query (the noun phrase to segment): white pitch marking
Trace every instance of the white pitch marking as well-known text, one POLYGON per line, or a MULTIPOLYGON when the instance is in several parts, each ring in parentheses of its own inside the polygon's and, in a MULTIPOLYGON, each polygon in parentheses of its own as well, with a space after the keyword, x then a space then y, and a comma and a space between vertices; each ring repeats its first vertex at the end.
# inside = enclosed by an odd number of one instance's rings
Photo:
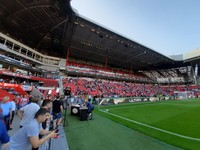
POLYGON ((150 128, 156 130, 169 134, 183 138, 196 141, 200 141, 200 139, 199 138, 195 138, 182 135, 175 133, 165 130, 154 127, 146 124, 144 124, 140 122, 129 119, 121 116, 110 113, 109 112, 100 110, 101 111, 110 115, 123 119, 134 123, 137 124, 150 128))

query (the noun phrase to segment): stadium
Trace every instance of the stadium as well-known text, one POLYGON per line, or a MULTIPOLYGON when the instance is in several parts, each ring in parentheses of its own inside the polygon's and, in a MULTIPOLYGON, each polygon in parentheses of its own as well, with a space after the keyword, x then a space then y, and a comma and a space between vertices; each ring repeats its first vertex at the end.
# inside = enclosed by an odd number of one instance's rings
MULTIPOLYGON (((27 1, 23 0, 9 0, 0 2, 0 100, 3 101, 4 97, 9 97, 10 101, 15 101, 18 109, 25 107, 29 103, 27 97, 37 97, 39 104, 46 99, 54 101, 57 98, 62 101, 63 109, 62 113, 63 119, 59 127, 59 137, 49 139, 38 147, 42 150, 109 150, 113 149, 118 150, 169 150, 188 149, 195 150, 199 149, 200 143, 200 117, 199 113, 200 109, 200 100, 199 72, 198 67, 200 63, 199 54, 200 50, 194 50, 184 54, 173 56, 166 56, 150 48, 123 36, 84 17, 79 14, 76 9, 71 6, 71 0, 31 0, 27 1), (94 112, 88 113, 89 107, 86 103, 91 100, 94 107, 94 112), (90 113, 94 118, 88 119, 90 113)), ((12 124, 12 130, 8 131, 10 138, 19 130, 20 123, 20 119, 16 114, 12 124)))

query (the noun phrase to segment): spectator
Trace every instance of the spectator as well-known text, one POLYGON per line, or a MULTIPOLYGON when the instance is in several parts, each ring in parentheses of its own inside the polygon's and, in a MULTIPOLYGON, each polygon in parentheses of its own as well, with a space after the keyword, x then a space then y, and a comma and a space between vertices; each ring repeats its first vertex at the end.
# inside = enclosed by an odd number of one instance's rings
MULTIPOLYGON (((41 108, 44 108, 48 110, 49 112, 50 113, 52 106, 52 102, 50 100, 47 99, 43 100, 43 102, 41 108)), ((52 118, 51 114, 50 117, 46 120, 44 120, 46 121, 42 123, 42 128, 45 129, 49 129, 51 119, 52 119, 52 118), (47 124, 48 122, 49 124, 47 124)))
POLYGON ((8 134, 4 124, 2 120, 0 120, 0 144, 1 142, 0 146, 0 150, 6 150, 7 146, 8 146, 10 139, 9 135, 8 134))
MULTIPOLYGON (((0 120, 4 121, 4 118, 2 108, 0 106, 0 120)), ((1 103, 0 102, 0 104, 1 104, 1 103)))
POLYGON ((21 95, 20 104, 20 108, 24 106, 28 103, 28 96, 26 95, 21 95))
POLYGON ((64 95, 68 97, 71 97, 71 88, 70 87, 66 87, 64 90, 64 95))
POLYGON ((62 101, 63 109, 67 110, 69 106, 68 99, 70 99, 66 96, 64 95, 61 95, 60 100, 62 101))
POLYGON ((16 95, 15 97, 16 107, 17 112, 20 108, 20 98, 21 100, 20 95, 16 95))
POLYGON ((92 119, 93 115, 92 114, 93 109, 94 111, 94 106, 92 104, 90 99, 88 99, 87 103, 86 101, 86 105, 88 108, 88 119, 92 119))
POLYGON ((19 118, 21 119, 20 125, 20 129, 21 128, 25 125, 29 123, 34 117, 36 113, 40 108, 38 104, 36 104, 38 100, 36 98, 32 97, 29 98, 29 103, 23 107, 19 109, 21 110, 18 111, 19 118))
POLYGON ((13 135, 10 141, 10 145, 8 150, 27 150, 31 148, 31 147, 35 149, 36 148, 37 148, 46 141, 57 136, 57 135, 56 131, 50 131, 42 129, 40 125, 43 122, 50 117, 48 116, 50 115, 48 110, 44 108, 40 108, 36 113, 34 119, 33 119, 17 132, 13 135), (44 135, 48 135, 44 137, 45 138, 39 139, 39 134, 44 135))
POLYGON ((59 97, 58 95, 57 97, 53 102, 53 111, 52 109, 53 115, 53 128, 54 128, 59 125, 60 125, 60 124, 62 121, 62 115, 63 107, 62 102, 59 97))
POLYGON ((16 102, 15 98, 12 102, 11 100, 12 108, 12 116, 10 122, 10 127, 11 127, 13 119, 15 114, 16 107, 16 103, 15 100, 16 102))
POLYGON ((7 130, 11 130, 10 126, 10 122, 12 118, 12 105, 9 101, 10 97, 6 96, 4 97, 3 97, 1 105, 2 110, 3 114, 6 127, 7 130))
POLYGON ((83 103, 81 97, 77 97, 77 104, 81 106, 83 103))
POLYGON ((4 81, 5 80, 1 78, 0 81, 0 83, 3 83, 4 81))

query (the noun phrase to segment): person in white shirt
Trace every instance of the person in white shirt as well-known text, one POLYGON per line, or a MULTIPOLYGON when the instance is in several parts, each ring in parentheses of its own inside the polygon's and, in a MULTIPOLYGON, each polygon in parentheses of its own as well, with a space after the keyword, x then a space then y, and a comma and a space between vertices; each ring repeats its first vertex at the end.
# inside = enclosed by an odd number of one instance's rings
POLYGON ((40 108, 40 107, 37 103, 38 100, 36 98, 32 97, 31 98, 30 96, 29 101, 24 107, 20 108, 20 110, 18 112, 19 117, 21 120, 20 124, 20 128, 21 128, 25 125, 31 122, 33 119, 36 113, 40 108))
POLYGON ((16 106, 15 98, 12 102, 11 100, 12 108, 12 116, 10 122, 10 127, 11 129, 13 119, 15 114, 16 106))
POLYGON ((28 103, 28 99, 27 95, 21 95, 20 104, 20 108, 24 106, 28 103))

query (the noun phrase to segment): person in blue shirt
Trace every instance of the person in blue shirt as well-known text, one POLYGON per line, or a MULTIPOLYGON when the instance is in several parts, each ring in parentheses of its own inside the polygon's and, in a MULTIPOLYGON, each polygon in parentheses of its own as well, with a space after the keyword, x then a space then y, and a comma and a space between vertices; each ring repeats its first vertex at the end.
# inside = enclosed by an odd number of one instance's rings
POLYGON ((7 131, 8 130, 12 129, 10 127, 10 121, 12 117, 12 104, 9 102, 10 98, 9 96, 5 96, 2 98, 2 102, 0 107, 1 107, 4 118, 5 123, 7 131))
MULTIPOLYGON (((0 120, 4 121, 3 111, 1 107, 0 108, 0 120)), ((0 104, 1 106, 1 102, 0 104)))
POLYGON ((34 119, 25 125, 11 137, 9 148, 8 150, 27 150, 31 148, 36 149, 43 143, 51 138, 55 138, 58 134, 57 135, 56 130, 52 131, 50 131, 42 129, 41 124, 42 122, 46 122, 44 121, 50 117, 49 110, 48 110, 45 108, 40 108, 36 113, 34 119), (47 135, 39 140, 39 134, 43 135, 47 135))
POLYGON ((9 144, 10 138, 7 132, 5 125, 1 119, 0 121, 0 150, 5 150, 9 144))
POLYGON ((93 119, 92 116, 92 112, 94 109, 94 107, 91 102, 91 99, 88 99, 87 103, 86 101, 86 105, 88 109, 88 119, 91 119, 89 120, 93 119))

